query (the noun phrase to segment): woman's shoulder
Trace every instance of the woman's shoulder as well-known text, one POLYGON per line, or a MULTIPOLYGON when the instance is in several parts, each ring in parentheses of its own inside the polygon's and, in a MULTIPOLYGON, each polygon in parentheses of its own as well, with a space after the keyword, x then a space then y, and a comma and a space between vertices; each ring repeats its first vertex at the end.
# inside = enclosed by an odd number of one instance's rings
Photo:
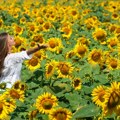
POLYGON ((12 64, 12 60, 13 61, 18 58, 26 52, 27 51, 20 51, 22 52, 10 53, 8 54, 5 59, 5 63, 11 62, 12 64))

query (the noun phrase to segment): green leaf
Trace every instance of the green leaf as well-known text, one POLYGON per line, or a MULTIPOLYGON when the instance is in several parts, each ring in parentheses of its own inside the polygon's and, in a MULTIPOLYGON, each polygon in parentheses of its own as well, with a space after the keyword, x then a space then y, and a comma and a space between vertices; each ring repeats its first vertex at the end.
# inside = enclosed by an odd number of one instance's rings
POLYGON ((80 118, 89 117, 98 116, 100 113, 100 109, 96 106, 94 104, 90 104, 90 105, 85 106, 79 109, 74 113, 73 118, 80 118))

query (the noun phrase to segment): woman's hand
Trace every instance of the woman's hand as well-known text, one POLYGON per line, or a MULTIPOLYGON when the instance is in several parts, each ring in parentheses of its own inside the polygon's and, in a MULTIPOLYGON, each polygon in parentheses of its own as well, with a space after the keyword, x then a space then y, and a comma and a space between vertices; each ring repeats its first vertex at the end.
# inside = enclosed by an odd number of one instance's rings
POLYGON ((49 44, 43 44, 39 45, 41 44, 37 44, 39 49, 44 49, 50 46, 47 45, 49 44))
POLYGON ((37 46, 33 48, 31 48, 28 50, 27 51, 28 56, 29 55, 34 53, 41 49, 45 49, 45 48, 49 47, 48 44, 37 44, 37 46))

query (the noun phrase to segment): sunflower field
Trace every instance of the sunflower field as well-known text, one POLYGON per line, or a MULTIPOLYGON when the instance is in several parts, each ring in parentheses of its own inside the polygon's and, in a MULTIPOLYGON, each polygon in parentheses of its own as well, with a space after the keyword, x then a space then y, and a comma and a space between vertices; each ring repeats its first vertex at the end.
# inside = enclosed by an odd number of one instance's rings
POLYGON ((18 80, 10 89, 6 88, 4 83, 0 85, 1 90, 0 93, 0 120, 120 120, 120 1, 118 0, 7 0, 0 0, 0 32, 8 32, 12 37, 14 35, 15 45, 12 49, 13 53, 22 51, 37 46, 37 44, 47 44, 50 46, 44 50, 40 50, 33 54, 31 60, 25 60, 22 67, 21 80, 18 80))

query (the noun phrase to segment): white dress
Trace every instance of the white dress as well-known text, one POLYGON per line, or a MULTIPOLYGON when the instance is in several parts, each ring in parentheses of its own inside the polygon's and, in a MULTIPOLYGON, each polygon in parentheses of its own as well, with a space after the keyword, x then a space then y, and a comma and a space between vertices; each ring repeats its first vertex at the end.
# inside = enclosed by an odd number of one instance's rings
POLYGON ((22 51, 22 52, 15 53, 11 53, 7 55, 4 61, 4 67, 2 75, 0 78, 0 83, 1 83, 5 82, 6 84, 6 88, 11 88, 14 83, 18 80, 20 80, 21 70, 23 61, 29 59, 31 59, 32 56, 30 56, 32 55, 28 56, 26 51, 22 51))

